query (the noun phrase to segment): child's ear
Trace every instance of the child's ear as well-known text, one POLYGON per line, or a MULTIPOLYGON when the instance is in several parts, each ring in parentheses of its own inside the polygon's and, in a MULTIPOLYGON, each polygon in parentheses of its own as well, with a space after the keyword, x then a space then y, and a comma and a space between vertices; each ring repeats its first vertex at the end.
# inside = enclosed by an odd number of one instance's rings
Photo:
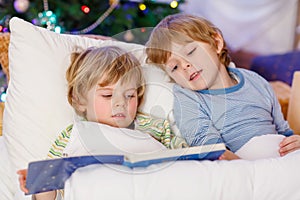
POLYGON ((217 49, 216 49, 218 54, 221 52, 224 46, 224 40, 222 36, 218 33, 217 33, 215 37, 215 40, 217 49))
POLYGON ((78 104, 77 107, 80 112, 85 113, 86 111, 86 106, 83 104, 78 104))
POLYGON ((73 100, 74 106, 75 106, 77 110, 83 113, 85 113, 87 108, 86 103, 81 100, 81 101, 74 99, 73 100))

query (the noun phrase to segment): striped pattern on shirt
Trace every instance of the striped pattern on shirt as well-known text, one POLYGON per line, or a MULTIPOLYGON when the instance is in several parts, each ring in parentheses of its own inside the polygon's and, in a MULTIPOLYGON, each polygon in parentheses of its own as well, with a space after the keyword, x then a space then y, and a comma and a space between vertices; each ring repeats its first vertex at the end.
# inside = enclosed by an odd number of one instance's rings
POLYGON ((231 151, 235 152, 248 141, 253 137, 268 134, 287 134, 291 133, 288 123, 284 120, 279 103, 269 83, 255 72, 243 69, 229 68, 229 72, 238 79, 238 84, 232 87, 223 89, 194 91, 182 88, 176 84, 173 89, 174 93, 174 115, 176 123, 182 135, 186 140, 189 145, 194 146, 213 143, 224 142, 231 151))

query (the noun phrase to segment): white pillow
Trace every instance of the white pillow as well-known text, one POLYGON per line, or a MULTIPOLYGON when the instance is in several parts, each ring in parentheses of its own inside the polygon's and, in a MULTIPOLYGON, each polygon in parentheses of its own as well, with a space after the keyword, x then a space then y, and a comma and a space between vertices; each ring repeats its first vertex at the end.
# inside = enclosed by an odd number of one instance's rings
POLYGON ((176 126, 173 111, 173 91, 172 91, 174 83, 170 82, 170 78, 164 71, 159 68, 155 66, 151 66, 150 64, 143 64, 143 70, 145 75, 146 83, 145 101, 143 103, 140 107, 140 111, 146 113, 150 114, 152 116, 160 118, 168 119, 170 123, 172 131, 177 135, 180 136, 179 128, 176 126))
MULTIPOLYGON (((10 20, 11 39, 10 37, 9 56, 10 80, 7 92, 6 106, 4 113, 3 135, 8 148, 8 152, 13 168, 14 173, 17 169, 26 168, 29 161, 41 159, 45 159, 51 143, 55 139, 59 132, 72 122, 74 114, 73 110, 67 102, 65 72, 70 63, 70 54, 79 47, 86 48, 92 46, 116 45, 133 53, 143 64, 145 59, 144 50, 144 46, 136 44, 114 41, 103 41, 79 36, 59 34, 40 27, 35 26, 30 23, 15 17, 10 20)), ((170 115, 172 108, 173 100, 173 96, 171 92, 171 85, 168 85, 166 75, 161 71, 153 67, 144 66, 146 77, 151 83, 145 95, 146 100, 142 107, 141 111, 152 114, 158 117, 166 117, 170 115), (150 81, 155 79, 155 84, 150 81)))

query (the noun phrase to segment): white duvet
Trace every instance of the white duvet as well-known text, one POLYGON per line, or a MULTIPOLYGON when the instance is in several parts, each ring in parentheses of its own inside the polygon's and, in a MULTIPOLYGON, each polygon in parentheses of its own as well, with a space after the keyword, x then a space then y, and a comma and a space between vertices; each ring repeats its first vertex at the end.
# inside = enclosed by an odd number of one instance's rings
POLYGON ((128 168, 114 165, 93 165, 77 170, 65 184, 65 198, 68 200, 87 199, 91 200, 96 199, 148 200, 179 199, 231 200, 235 199, 276 200, 295 200, 300 199, 300 151, 298 150, 286 156, 279 158, 262 159, 254 161, 239 160, 231 161, 180 161, 168 163, 152 165, 146 168, 138 168, 130 170, 128 168))
MULTIPOLYGON (((76 170, 70 178, 65 182, 65 200, 97 199, 136 200, 188 199, 231 200, 235 199, 268 200, 296 200, 300 199, 300 149, 283 157, 278 157, 278 144, 281 140, 280 136, 264 136, 252 139, 239 153, 244 156, 255 155, 258 157, 247 157, 255 161, 240 160, 230 161, 184 161, 170 162, 152 165, 146 168, 139 168, 131 169, 117 165, 93 165, 76 170)), ((147 146, 149 151, 162 148, 155 142, 151 143, 152 140, 148 141, 150 137, 133 137, 124 130, 120 133, 116 134, 105 134, 108 132, 107 127, 101 127, 101 131, 106 138, 97 138, 96 143, 86 138, 95 138, 95 135, 91 136, 90 134, 97 134, 99 127, 96 123, 82 122, 82 130, 86 133, 79 133, 88 137, 81 137, 79 141, 84 142, 84 149, 89 153, 94 153, 108 146, 103 146, 99 149, 99 141, 103 142, 109 140, 111 145, 117 146, 119 150, 129 152, 147 146), (87 130, 86 124, 91 127, 87 130), (123 134, 122 138, 119 134, 123 134)), ((17 198, 14 192, 19 187, 11 182, 13 182, 9 172, 16 174, 10 171, 9 164, 0 169, 1 178, 0 183, 0 199, 24 199, 26 198, 21 195, 17 198)), ((1 163, 9 163, 9 161, 4 143, 2 138, 0 138, 0 157, 1 163)), ((77 144, 72 148, 68 150, 79 150, 77 144)), ((74 131, 80 127, 75 125, 74 131)), ((86 151, 79 151, 79 155, 86 151)))
MULTIPOLYGON (((117 165, 93 165, 76 170, 65 185, 65 200, 77 200, 86 199, 93 200, 103 199, 108 200, 112 199, 133 200, 160 200, 165 199, 180 200, 184 199, 227 200, 239 199, 276 200, 295 200, 300 199, 300 149, 283 157, 279 157, 278 150, 278 146, 283 137, 279 135, 267 135, 256 137, 249 141, 238 153, 245 158, 255 160, 215 161, 178 161, 152 165, 146 168, 139 168, 131 169, 117 165)), ((87 148, 89 153, 99 151, 99 141, 109 141, 111 142, 104 142, 119 148, 127 147, 127 152, 148 147, 150 152, 154 149, 160 149, 155 143, 147 145, 139 145, 141 137, 134 137, 125 130, 115 135, 104 127, 96 123, 85 122, 81 122, 74 127, 74 133, 79 130, 81 136, 89 134, 89 137, 81 137, 79 141, 84 142, 84 148, 87 148), (96 138, 97 143, 93 144, 90 138, 96 138), (95 136, 99 133, 102 129, 101 139, 95 136)), ((80 145, 75 148, 70 148, 78 150, 80 145)))

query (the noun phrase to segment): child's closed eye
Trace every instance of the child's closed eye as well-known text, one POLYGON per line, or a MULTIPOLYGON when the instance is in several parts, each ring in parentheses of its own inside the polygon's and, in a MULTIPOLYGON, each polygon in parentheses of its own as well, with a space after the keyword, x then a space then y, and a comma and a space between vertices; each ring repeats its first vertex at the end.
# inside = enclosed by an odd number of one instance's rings
POLYGON ((178 67, 176 64, 172 69, 171 72, 174 72, 178 67))
POLYGON ((196 48, 194 48, 186 54, 189 55, 187 56, 191 55, 195 52, 196 48))
POLYGON ((126 98, 134 98, 136 96, 133 94, 131 95, 126 95, 126 98))
POLYGON ((126 98, 130 99, 136 97, 137 93, 136 95, 136 90, 134 89, 133 91, 132 89, 126 92, 124 93, 126 94, 124 94, 126 98))
POLYGON ((112 94, 102 94, 101 96, 104 98, 111 98, 112 96, 112 94))

